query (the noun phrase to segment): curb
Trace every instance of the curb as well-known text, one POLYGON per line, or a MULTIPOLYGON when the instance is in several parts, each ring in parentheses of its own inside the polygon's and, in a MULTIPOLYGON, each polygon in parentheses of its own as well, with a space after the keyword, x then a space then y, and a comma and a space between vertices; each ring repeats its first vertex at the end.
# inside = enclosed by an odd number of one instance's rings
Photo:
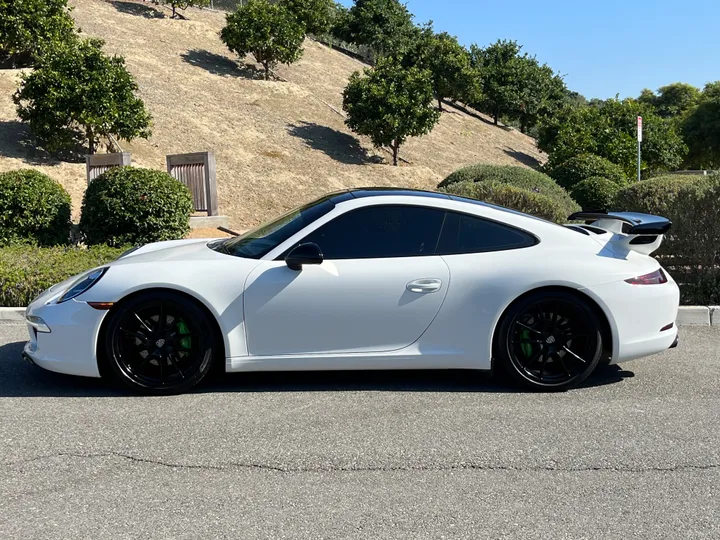
MULTIPOLYGON (((720 327, 720 306, 680 306, 676 322, 677 326, 711 326, 720 327)), ((0 324, 11 323, 25 323, 25 307, 0 307, 0 324)))

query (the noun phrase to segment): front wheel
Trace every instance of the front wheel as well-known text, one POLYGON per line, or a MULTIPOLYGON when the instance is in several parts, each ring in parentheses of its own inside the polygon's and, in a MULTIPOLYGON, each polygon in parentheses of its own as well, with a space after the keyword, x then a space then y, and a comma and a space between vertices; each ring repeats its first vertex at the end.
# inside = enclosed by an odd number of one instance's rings
POLYGON ((219 352, 214 328, 208 315, 193 301, 169 292, 158 291, 139 294, 124 302, 111 314, 107 324, 104 361, 115 378, 134 391, 147 394, 162 395, 182 393, 199 383, 209 372, 214 358, 219 352))
POLYGON ((598 318, 586 302, 572 294, 559 291, 555 292, 542 292, 528 296, 512 306, 502 320, 498 335, 497 359, 505 370, 517 381, 526 387, 538 390, 565 390, 578 385, 590 375, 599 362, 602 351, 602 337, 598 318))

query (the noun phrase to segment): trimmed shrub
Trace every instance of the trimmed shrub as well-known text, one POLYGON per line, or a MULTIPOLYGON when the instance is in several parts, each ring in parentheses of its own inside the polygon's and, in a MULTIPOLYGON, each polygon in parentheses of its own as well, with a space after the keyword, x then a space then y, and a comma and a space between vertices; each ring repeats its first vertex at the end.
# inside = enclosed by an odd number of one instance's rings
POLYGON ((507 184, 494 181, 480 182, 465 181, 451 184, 446 187, 440 188, 440 191, 456 195, 475 199, 512 209, 558 223, 566 223, 568 214, 562 203, 548 196, 507 184))
POLYGON ((592 154, 583 154, 578 156, 571 158, 548 171, 549 176, 553 178, 558 184, 568 190, 572 190, 576 184, 588 178, 595 177, 601 177, 606 179, 619 185, 625 185, 627 182, 627 178, 622 168, 619 166, 602 157, 592 154))
POLYGON ((153 170, 130 167, 119 167, 111 169, 90 183, 83 201, 80 228, 88 244, 106 244, 112 246, 131 244, 135 245, 182 238, 189 232, 189 217, 193 210, 192 198, 188 188, 166 173, 153 170))
POLYGON ((674 175, 666 175, 636 182, 622 189, 617 193, 615 201, 615 209, 623 211, 630 211, 646 213, 663 216, 672 219, 671 215, 670 206, 682 189, 702 181, 704 177, 696 176, 674 175))
POLYGON ((478 164, 459 169, 451 174, 438 185, 439 188, 448 187, 453 184, 463 182, 472 182, 479 183, 492 182, 509 185, 545 196, 558 202, 566 214, 565 219, 570 214, 580 209, 567 192, 548 176, 532 169, 514 166, 502 166, 482 164, 478 164))
POLYGON ((11 307, 26 306, 49 287, 82 272, 114 260, 123 252, 125 248, 110 248, 106 246, 96 246, 86 249, 74 247, 57 247, 45 248, 34 246, 9 246, 0 248, 0 307, 11 307))
POLYGON ((607 211, 613 209, 615 198, 622 186, 606 178, 600 177, 591 177, 578 182, 572 190, 571 194, 574 200, 581 206, 583 210, 603 210, 607 211))
POLYGON ((46 175, 34 170, 24 169, 0 174, 0 245, 19 243, 36 243, 40 245, 50 245, 65 244, 69 242, 71 227, 71 198, 61 185, 46 175))

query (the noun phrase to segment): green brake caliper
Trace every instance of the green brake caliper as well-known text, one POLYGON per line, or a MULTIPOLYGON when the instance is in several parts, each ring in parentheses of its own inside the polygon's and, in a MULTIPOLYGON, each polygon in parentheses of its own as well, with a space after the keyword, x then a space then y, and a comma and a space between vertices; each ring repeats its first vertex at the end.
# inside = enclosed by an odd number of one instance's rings
MULTIPOLYGON (((531 343, 521 343, 521 349, 526 358, 528 358, 531 356, 533 347, 531 343)), ((525 341, 529 340, 530 336, 529 330, 523 329, 521 333, 521 339, 525 341)))
POLYGON ((176 326, 178 333, 182 336, 179 342, 181 347, 185 349, 192 349, 191 337, 189 336, 190 332, 189 328, 186 324, 182 319, 178 319, 176 326))

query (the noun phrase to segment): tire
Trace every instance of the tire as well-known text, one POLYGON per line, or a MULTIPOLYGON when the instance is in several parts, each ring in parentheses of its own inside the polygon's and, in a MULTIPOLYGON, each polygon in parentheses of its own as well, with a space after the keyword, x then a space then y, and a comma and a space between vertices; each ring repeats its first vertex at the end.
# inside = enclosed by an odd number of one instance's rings
POLYGON ((182 393, 197 385, 210 371, 214 360, 221 352, 214 323, 207 312, 195 302, 180 295, 164 291, 152 291, 134 296, 123 302, 109 316, 105 334, 104 372, 110 372, 115 379, 137 393, 153 395, 170 395, 182 393))
POLYGON ((600 360, 603 348, 600 321, 589 304, 573 294, 561 291, 533 293, 511 305, 501 321, 497 337, 497 360, 514 381, 529 389, 543 391, 563 391, 577 386, 593 372, 600 360))

